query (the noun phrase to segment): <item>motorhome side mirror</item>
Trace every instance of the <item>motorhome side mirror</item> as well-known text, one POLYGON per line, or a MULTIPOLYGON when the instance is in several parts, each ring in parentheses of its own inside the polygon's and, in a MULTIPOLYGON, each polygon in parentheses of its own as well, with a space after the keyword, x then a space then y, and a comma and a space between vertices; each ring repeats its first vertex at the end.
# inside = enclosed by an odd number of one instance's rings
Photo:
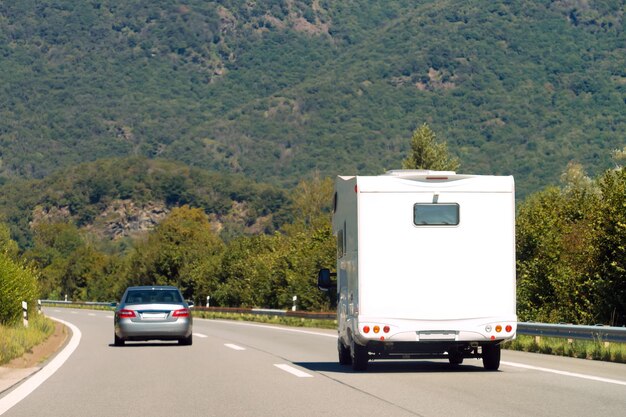
POLYGON ((328 291, 332 285, 331 276, 335 275, 336 277, 336 274, 332 274, 329 269, 321 269, 318 274, 318 288, 323 291, 328 291))

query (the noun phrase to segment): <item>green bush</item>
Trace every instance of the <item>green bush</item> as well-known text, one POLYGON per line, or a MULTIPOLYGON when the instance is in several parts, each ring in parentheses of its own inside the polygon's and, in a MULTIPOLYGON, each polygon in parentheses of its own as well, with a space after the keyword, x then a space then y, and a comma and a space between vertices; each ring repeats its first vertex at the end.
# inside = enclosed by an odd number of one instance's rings
POLYGON ((35 272, 28 267, 22 265, 12 259, 4 253, 0 253, 0 324, 12 325, 18 322, 22 316, 22 301, 28 302, 30 312, 34 312, 36 308, 36 300, 38 296, 38 286, 35 272))

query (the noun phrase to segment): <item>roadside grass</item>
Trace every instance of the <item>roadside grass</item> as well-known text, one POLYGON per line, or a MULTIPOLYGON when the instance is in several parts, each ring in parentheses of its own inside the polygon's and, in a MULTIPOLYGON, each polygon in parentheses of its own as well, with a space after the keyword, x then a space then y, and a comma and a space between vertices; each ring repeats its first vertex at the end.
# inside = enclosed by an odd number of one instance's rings
POLYGON ((272 315, 266 315, 239 313, 233 313, 198 311, 193 311, 194 317, 209 319, 218 319, 255 322, 269 324, 283 325, 297 327, 332 329, 336 329, 337 325, 336 320, 303 318, 272 315))
POLYGON ((584 359, 621 363, 626 363, 626 344, 620 343, 605 342, 601 340, 588 341, 549 337, 538 337, 518 334, 516 339, 503 345, 505 349, 570 357, 584 359))
POLYGON ((42 315, 37 315, 29 320, 29 327, 25 328, 21 323, 12 326, 0 325, 0 365, 4 365, 14 359, 20 357, 31 350, 35 346, 45 341, 54 332, 55 328, 54 322, 50 319, 42 315))

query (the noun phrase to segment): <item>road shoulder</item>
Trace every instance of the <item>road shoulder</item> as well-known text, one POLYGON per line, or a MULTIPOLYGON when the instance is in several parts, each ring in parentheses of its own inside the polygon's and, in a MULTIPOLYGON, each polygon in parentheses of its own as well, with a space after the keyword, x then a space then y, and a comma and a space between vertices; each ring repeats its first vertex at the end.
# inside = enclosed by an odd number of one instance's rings
POLYGON ((36 346, 29 352, 19 358, 14 359, 8 363, 0 367, 0 394, 8 390, 26 378, 38 371, 67 343, 69 332, 65 325, 55 320, 55 332, 42 343, 36 346))

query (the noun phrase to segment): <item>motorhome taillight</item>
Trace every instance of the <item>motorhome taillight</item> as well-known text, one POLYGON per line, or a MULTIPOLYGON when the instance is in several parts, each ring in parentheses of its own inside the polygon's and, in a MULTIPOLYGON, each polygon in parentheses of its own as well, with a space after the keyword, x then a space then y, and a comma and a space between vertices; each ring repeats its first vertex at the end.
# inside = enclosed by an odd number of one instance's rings
POLYGON ((369 326, 368 326, 364 326, 363 328, 363 332, 367 334, 368 332, 369 334, 370 328, 369 326))
POLYGON ((507 325, 505 328, 506 332, 510 332, 512 331, 512 327, 511 325, 507 325))
POLYGON ((500 325, 496 325, 495 330, 498 334, 499 333, 502 331, 502 326, 500 325))
POLYGON ((380 331, 380 327, 377 325, 373 327, 374 334, 375 333, 379 333, 380 331))
POLYGON ((383 329, 384 333, 389 333, 390 331, 390 327, 388 326, 384 326, 383 329))

